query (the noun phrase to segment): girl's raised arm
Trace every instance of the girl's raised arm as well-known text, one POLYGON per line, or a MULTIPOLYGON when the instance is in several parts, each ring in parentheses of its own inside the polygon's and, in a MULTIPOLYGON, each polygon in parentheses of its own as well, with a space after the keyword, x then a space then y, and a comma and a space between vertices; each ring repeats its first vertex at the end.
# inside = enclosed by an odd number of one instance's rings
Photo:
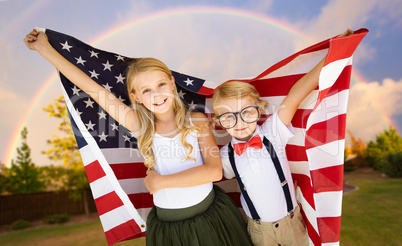
POLYGON ((29 49, 35 50, 52 64, 65 76, 73 83, 89 95, 105 110, 117 121, 129 130, 136 136, 139 129, 139 127, 135 119, 133 110, 118 99, 110 92, 94 81, 87 75, 71 63, 56 51, 50 44, 46 34, 42 32, 37 32, 35 29, 25 36, 24 42, 29 49))

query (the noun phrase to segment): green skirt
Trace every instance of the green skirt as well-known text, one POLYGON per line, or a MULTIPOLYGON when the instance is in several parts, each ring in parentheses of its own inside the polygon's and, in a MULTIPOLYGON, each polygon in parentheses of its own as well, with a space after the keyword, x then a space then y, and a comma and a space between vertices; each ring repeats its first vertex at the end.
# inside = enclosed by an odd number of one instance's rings
POLYGON ((242 246, 252 245, 246 227, 245 221, 238 208, 231 198, 224 193, 219 187, 215 186, 213 190, 204 201, 192 207, 183 209, 162 209, 154 207, 150 212, 147 219, 146 246, 168 246, 172 245, 177 246, 242 246))

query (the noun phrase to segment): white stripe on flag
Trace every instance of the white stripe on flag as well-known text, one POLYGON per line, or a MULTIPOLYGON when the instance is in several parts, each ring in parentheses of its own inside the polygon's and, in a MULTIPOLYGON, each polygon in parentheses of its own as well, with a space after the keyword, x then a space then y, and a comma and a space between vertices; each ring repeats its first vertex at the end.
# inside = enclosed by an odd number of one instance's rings
POLYGON ((324 49, 318 51, 302 54, 298 56, 293 60, 287 64, 269 74, 263 79, 267 78, 271 78, 287 76, 292 75, 303 74, 307 73, 311 70, 327 55, 328 51, 328 49, 324 49))
POLYGON ((130 148, 121 148, 117 149, 113 148, 103 148, 105 149, 101 149, 101 150, 105 157, 107 161, 111 164, 132 163, 143 163, 144 159, 140 153, 138 149, 130 148))
POLYGON ((132 219, 131 218, 131 217, 127 210, 127 208, 123 205, 100 216, 99 216, 105 232, 110 230, 132 219))
POLYGON ((317 217, 336 217, 341 216, 341 208, 343 191, 336 191, 332 192, 328 192, 314 193, 314 197, 316 209, 317 217))
POLYGON ((339 242, 338 240, 338 242, 330 243, 322 243, 321 246, 339 246, 340 245, 339 242))
POLYGON ((119 182, 122 187, 122 188, 127 194, 144 193, 149 193, 149 192, 145 186, 144 182, 144 178, 135 178, 131 179, 120 179, 119 182))
POLYGON ((91 191, 92 189, 93 198, 96 199, 100 197, 110 193, 114 191, 113 187, 110 184, 110 182, 106 176, 103 177, 98 179, 90 183, 91 191))
POLYGON ((294 136, 288 141, 288 145, 305 146, 305 140, 306 130, 304 128, 300 128, 294 127, 294 136))
POLYGON ((83 162, 84 166, 86 166, 91 163, 97 160, 93 153, 88 145, 86 145, 80 149, 81 157, 81 158, 83 162))
POLYGON ((321 103, 320 103, 315 111, 311 113, 310 117, 314 119, 314 121, 308 121, 306 128, 309 129, 313 123, 314 124, 326 121, 330 119, 339 115, 346 114, 347 104, 348 102, 349 90, 345 90, 328 97, 325 97, 321 103))
POLYGON ((319 86, 320 90, 324 90, 332 86, 338 78, 341 73, 345 67, 352 64, 352 58, 353 56, 347 58, 334 61, 327 65, 323 67, 319 77, 319 86))
POLYGON ((203 86, 211 89, 215 89, 216 88, 220 85, 222 84, 219 82, 217 82, 206 80, 203 85, 203 86))
POLYGON ((310 177, 310 174, 309 165, 308 161, 288 161, 289 167, 290 167, 291 173, 297 174, 301 174, 310 177))
POLYGON ((315 170, 328 167, 338 166, 343 164, 344 160, 344 153, 345 139, 339 140, 328 143, 317 147, 311 148, 306 151, 308 157, 315 157, 313 158, 309 158, 310 162, 310 170, 315 170))

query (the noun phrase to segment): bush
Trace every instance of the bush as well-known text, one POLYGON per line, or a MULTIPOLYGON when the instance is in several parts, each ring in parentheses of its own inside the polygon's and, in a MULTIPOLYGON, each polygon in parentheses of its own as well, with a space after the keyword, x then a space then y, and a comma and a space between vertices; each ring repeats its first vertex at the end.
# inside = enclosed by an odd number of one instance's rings
POLYGON ((402 177, 402 152, 399 153, 391 154, 386 155, 382 160, 381 162, 382 172, 389 176, 390 177, 402 177))
POLYGON ((31 226, 31 223, 25 220, 21 219, 20 220, 14 221, 11 225, 11 229, 14 230, 19 230, 27 228, 31 226))
POLYGON ((43 222, 50 224, 61 224, 66 222, 69 221, 70 217, 70 215, 66 214, 55 214, 53 215, 48 215, 43 218, 43 222))

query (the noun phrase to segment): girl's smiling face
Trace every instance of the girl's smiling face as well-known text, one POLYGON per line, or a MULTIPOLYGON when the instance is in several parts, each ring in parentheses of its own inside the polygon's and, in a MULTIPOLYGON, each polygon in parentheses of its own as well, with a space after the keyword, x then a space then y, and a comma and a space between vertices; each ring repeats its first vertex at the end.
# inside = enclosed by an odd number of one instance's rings
MULTIPOLYGON (((255 131, 257 125, 257 121, 252 123, 246 123, 241 119, 239 114, 237 114, 237 121, 236 125, 232 128, 226 129, 227 132, 238 140, 245 141, 249 140, 255 131)), ((218 109, 219 115, 229 112, 233 112, 234 113, 239 112, 243 109, 250 106, 255 106, 254 100, 250 98, 246 98, 242 99, 222 99, 219 104, 218 109)), ((220 121, 217 121, 218 126, 220 121)))
POLYGON ((174 79, 172 76, 171 78, 165 73, 161 71, 157 70, 150 70, 152 71, 142 72, 135 76, 135 93, 131 93, 131 95, 137 102, 142 103, 145 107, 156 115, 166 113, 173 109, 173 103, 174 97, 173 90, 175 89, 174 84, 174 79))

